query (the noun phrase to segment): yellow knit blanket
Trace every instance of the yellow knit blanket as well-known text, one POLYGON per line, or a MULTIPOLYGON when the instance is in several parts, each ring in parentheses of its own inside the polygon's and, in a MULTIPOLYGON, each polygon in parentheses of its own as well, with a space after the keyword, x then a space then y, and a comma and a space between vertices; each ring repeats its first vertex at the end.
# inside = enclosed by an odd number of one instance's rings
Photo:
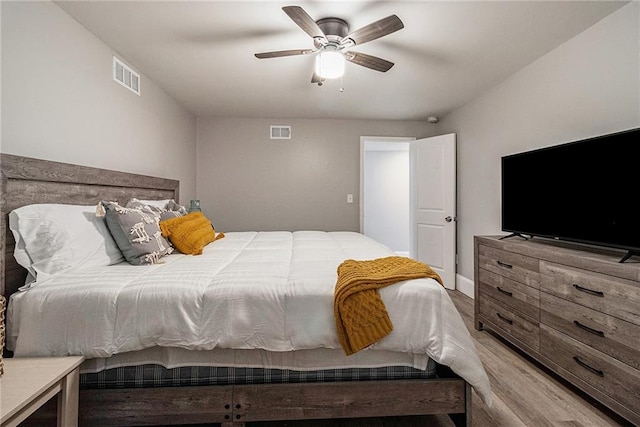
POLYGON ((338 337, 346 355, 351 355, 369 346, 383 338, 393 330, 393 326, 390 320, 385 306, 380 296, 378 289, 405 280, 428 277, 437 280, 442 286, 442 281, 438 274, 424 263, 406 257, 392 256, 366 261, 345 260, 338 268, 338 276, 334 296, 334 308, 338 337))

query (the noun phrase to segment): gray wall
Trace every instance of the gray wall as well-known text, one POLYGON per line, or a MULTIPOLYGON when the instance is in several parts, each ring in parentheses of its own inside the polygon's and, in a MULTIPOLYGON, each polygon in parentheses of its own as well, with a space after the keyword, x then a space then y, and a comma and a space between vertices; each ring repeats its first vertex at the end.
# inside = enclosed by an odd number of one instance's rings
POLYGON ((181 201, 195 197, 196 118, 168 96, 145 76, 141 75, 141 96, 137 96, 114 81, 111 72, 113 51, 52 2, 4 2, 0 3, 2 10, 2 57, 2 137, 0 151, 5 153, 177 179, 181 181, 181 201))
POLYGON ((473 281, 473 236, 477 234, 501 234, 500 213, 500 156, 543 146, 556 144, 640 126, 640 18, 640 4, 634 1, 515 74, 491 90, 444 118, 438 127, 442 133, 456 132, 458 153, 458 244, 459 260, 458 273, 473 281))
POLYGON ((360 143, 360 136, 392 136, 423 137, 433 135, 434 127, 425 122, 403 121, 219 118, 199 118, 197 142, 197 186, 203 209, 220 231, 260 230, 299 230, 306 229, 359 231, 360 143), (269 140, 269 125, 292 125, 292 140, 269 140), (354 194, 354 203, 348 205, 345 198, 348 193, 354 194))

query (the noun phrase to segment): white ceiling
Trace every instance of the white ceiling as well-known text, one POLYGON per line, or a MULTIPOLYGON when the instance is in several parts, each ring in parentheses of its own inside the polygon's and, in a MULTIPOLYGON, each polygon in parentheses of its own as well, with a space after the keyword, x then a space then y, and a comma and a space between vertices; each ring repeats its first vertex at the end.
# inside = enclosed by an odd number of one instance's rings
POLYGON ((215 116, 424 120, 429 116, 441 117, 499 83, 510 75, 576 35, 628 2, 613 1, 364 1, 139 1, 56 1, 58 5, 194 114, 198 116, 215 116), (352 31, 391 14, 397 14, 406 27, 395 33, 359 46, 355 50, 392 61, 396 65, 385 74, 347 62, 342 91, 340 80, 327 81, 322 87, 310 83, 315 59, 311 55, 258 60, 253 54, 266 51, 313 48, 312 39, 280 9, 288 5, 300 5, 314 19, 332 16, 347 20, 352 31))

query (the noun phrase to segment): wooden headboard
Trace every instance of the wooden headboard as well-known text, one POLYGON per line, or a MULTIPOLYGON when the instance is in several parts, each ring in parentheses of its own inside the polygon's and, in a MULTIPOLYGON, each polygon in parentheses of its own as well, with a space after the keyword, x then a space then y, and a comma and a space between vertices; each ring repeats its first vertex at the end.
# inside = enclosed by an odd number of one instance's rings
POLYGON ((8 227, 8 215, 13 209, 30 204, 47 203, 85 205, 93 205, 102 200, 110 200, 125 203, 132 197, 144 199, 174 199, 179 202, 179 181, 175 180, 76 165, 5 154, 0 154, 1 199, 0 205, 0 294, 8 297, 24 284, 27 272, 15 260, 13 253, 15 242, 12 234, 8 227))

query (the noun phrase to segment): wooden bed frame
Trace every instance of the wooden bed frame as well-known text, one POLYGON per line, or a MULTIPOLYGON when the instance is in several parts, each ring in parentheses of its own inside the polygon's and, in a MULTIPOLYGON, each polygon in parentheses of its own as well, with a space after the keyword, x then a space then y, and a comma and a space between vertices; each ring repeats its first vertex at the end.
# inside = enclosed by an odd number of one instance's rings
MULTIPOLYGON (((448 414, 457 426, 471 426, 471 388, 468 383, 444 368, 437 378, 429 379, 353 382, 276 384, 80 390, 80 425, 93 426, 105 425, 118 426, 219 423, 224 427, 241 427, 247 422, 259 421, 448 414)), ((0 259, 0 292, 8 298, 24 283, 26 272, 13 258, 14 238, 8 227, 8 213, 17 207, 37 203, 57 203, 91 205, 105 199, 118 201, 124 203, 131 197, 146 199, 162 199, 173 198, 178 202, 179 182, 174 180, 36 159, 0 153, 0 167, 2 196, 0 208, 0 248, 4 254, 0 259)))

